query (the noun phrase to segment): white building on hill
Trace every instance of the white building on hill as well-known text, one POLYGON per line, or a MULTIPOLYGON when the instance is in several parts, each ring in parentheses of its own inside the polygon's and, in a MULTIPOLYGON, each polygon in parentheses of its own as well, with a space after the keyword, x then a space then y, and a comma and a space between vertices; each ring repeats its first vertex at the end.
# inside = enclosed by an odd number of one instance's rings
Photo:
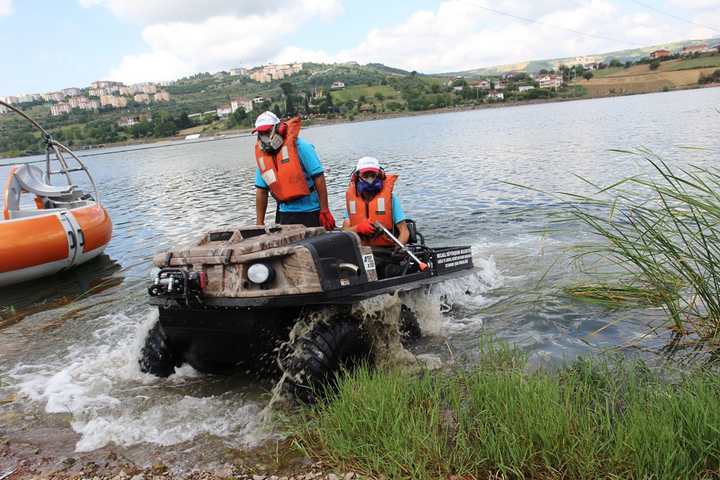
POLYGON ((271 64, 260 67, 250 73, 250 78, 261 83, 265 83, 285 78, 301 71, 302 69, 302 63, 291 64, 277 65, 271 64))
POLYGON ((547 74, 549 75, 540 76, 537 80, 540 88, 549 89, 553 89, 557 90, 557 89, 562 87, 563 83, 563 77, 560 75, 547 74))
POLYGON ((216 108, 216 113, 218 117, 223 118, 228 116, 233 113, 230 105, 222 105, 222 106, 216 108))
POLYGON ((51 106, 51 115, 54 116, 58 116, 66 114, 71 112, 71 108, 69 104, 65 103, 58 103, 51 106))
POLYGON ((233 99, 230 104, 231 109, 231 113, 233 113, 240 108, 243 108, 246 113, 253 112, 253 101, 245 98, 239 97, 240 98, 233 99))

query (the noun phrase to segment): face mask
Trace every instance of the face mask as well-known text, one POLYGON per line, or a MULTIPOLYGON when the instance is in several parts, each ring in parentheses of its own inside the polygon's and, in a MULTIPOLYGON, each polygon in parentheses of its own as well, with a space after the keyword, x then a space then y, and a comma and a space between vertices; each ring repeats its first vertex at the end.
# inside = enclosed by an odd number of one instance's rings
POLYGON ((360 195, 365 193, 372 194, 377 194, 382 189, 383 185, 383 180, 377 176, 372 182, 368 182, 360 178, 357 184, 357 190, 360 195))
POLYGON ((274 126, 272 130, 268 135, 259 134, 258 138, 260 142, 260 146, 263 151, 270 153, 274 153, 278 151, 282 146, 284 142, 284 138, 278 133, 277 134, 276 130, 274 126))

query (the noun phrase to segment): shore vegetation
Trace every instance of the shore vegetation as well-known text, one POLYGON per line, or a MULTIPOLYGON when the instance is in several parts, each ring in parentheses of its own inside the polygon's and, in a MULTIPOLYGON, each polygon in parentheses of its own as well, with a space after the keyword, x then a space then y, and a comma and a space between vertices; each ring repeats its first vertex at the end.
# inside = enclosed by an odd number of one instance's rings
POLYGON ((333 467, 357 471, 372 478, 415 479, 459 478, 592 478, 665 479, 718 478, 720 474, 720 411, 716 407, 720 399, 720 378, 714 373, 699 370, 671 375, 671 382, 642 363, 614 359, 592 360, 581 359, 555 372, 542 369, 529 373, 525 357, 517 349, 484 340, 479 365, 450 372, 417 375, 395 371, 372 371, 361 369, 340 379, 338 390, 330 395, 326 402, 305 410, 295 429, 296 444, 302 453, 333 467))
MULTIPOLYGON (((652 168, 651 175, 629 177, 607 186, 594 185, 598 193, 589 196, 571 195, 568 204, 572 218, 586 224, 601 241, 581 247, 578 258, 591 257, 596 265, 598 257, 620 275, 616 285, 608 284, 606 280, 598 284, 572 287, 565 290, 574 295, 601 300, 620 295, 631 296, 639 303, 661 305, 667 312, 669 326, 678 336, 701 341, 716 349, 720 338, 720 170, 714 167, 692 166, 685 168, 672 167, 650 151, 643 149, 636 151, 617 151, 623 154, 638 156, 652 168)), ((590 274, 606 275, 605 271, 599 270, 590 274)))

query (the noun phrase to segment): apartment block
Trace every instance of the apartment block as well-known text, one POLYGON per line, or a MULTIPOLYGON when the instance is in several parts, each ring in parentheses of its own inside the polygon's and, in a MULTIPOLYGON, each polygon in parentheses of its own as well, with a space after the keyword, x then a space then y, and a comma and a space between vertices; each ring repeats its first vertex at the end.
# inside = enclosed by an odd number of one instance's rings
POLYGON ((125 85, 121 82, 111 81, 96 81, 91 83, 90 87, 93 89, 103 89, 112 87, 116 86, 117 87, 123 86, 125 85))
POLYGON ((231 100, 230 106, 233 113, 240 108, 243 108, 245 112, 251 112, 253 109, 253 101, 245 98, 238 98, 231 100))
POLYGON ((58 103, 51 106, 51 115, 54 116, 59 116, 65 114, 70 113, 71 109, 70 105, 67 103, 58 103))
POLYGON ((265 83, 284 78, 299 72, 302 70, 302 63, 291 64, 277 65, 271 64, 260 67, 249 74, 251 78, 261 83, 265 83))
POLYGON ((155 102, 166 102, 170 101, 170 96, 168 92, 163 90, 162 91, 158 91, 154 96, 153 98, 155 102))
POLYGON ((78 88, 71 87, 73 88, 68 88, 64 89, 61 91, 64 95, 69 97, 73 97, 81 95, 82 91, 78 88))

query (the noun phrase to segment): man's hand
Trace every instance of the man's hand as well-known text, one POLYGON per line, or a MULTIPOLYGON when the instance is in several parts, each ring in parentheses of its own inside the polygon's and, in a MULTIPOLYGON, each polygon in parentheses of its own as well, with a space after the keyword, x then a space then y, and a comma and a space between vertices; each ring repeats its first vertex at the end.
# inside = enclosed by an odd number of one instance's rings
POLYGON ((319 214, 320 223, 326 230, 331 231, 335 229, 336 227, 335 219, 334 218, 329 210, 321 210, 319 214))
POLYGON ((365 220, 365 221, 359 224, 355 227, 355 231, 360 235, 366 236, 370 236, 374 234, 376 230, 376 227, 369 220, 365 220))

